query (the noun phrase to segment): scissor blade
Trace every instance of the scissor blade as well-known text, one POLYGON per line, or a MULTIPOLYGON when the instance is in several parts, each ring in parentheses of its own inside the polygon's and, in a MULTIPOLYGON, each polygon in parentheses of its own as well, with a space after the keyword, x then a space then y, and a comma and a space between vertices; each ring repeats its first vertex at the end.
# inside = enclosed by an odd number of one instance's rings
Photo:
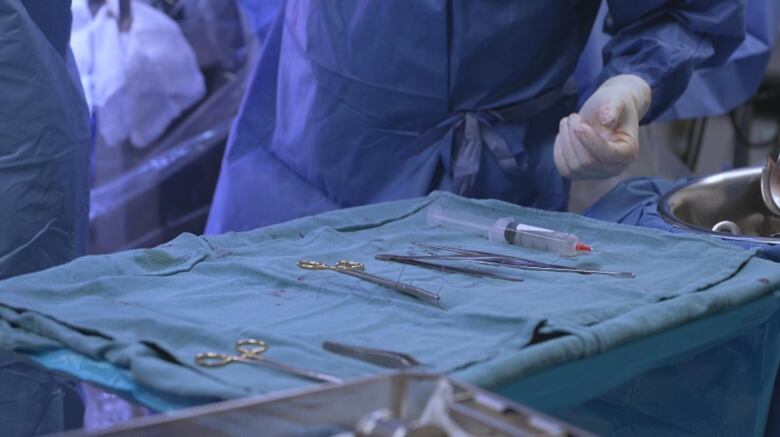
POLYGON ((317 382, 323 382, 339 384, 343 382, 343 380, 337 377, 327 374, 290 365, 266 358, 263 356, 251 355, 242 359, 242 361, 251 364, 257 364, 262 365, 290 374, 294 375, 317 382))
POLYGON ((403 353, 385 350, 368 348, 340 343, 331 341, 325 341, 322 345, 323 349, 341 355, 346 356, 364 361, 388 368, 406 368, 420 365, 419 362, 409 355, 403 353))
POLYGON ((335 270, 340 273, 351 276, 382 286, 435 305, 440 306, 439 301, 440 299, 438 295, 431 292, 412 285, 387 279, 360 271, 351 269, 340 268, 335 270))

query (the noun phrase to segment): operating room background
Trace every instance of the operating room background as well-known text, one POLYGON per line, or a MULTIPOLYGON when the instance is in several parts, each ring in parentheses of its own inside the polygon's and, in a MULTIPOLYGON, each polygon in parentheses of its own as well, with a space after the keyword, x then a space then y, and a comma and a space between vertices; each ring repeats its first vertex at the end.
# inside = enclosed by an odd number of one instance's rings
MULTIPOLYGON (((250 5, 255 14, 244 15, 233 0, 147 0, 149 4, 166 16, 181 29, 181 34, 197 58, 197 69, 203 80, 203 95, 173 118, 162 134, 148 144, 136 144, 130 139, 120 144, 107 145, 97 135, 102 118, 97 111, 93 111, 92 185, 90 215, 91 228, 90 253, 105 253, 140 247, 151 247, 169 240, 182 232, 202 233, 221 163, 221 158, 232 120, 242 102, 245 81, 252 73, 252 59, 262 45, 264 27, 278 2, 274 0, 238 0, 243 5, 250 5)), ((674 179, 691 175, 709 174, 734 165, 738 149, 734 127, 729 114, 709 117, 703 135, 698 135, 701 119, 662 122, 642 128, 640 157, 634 165, 620 177, 604 181, 578 182, 573 187, 570 208, 578 212, 623 179, 636 176, 660 176, 674 179)), ((777 147, 777 122, 780 117, 780 106, 772 98, 779 88, 780 67, 776 55, 765 79, 764 95, 752 99, 758 103, 736 107, 733 116, 744 128, 752 127, 751 140, 768 144, 751 150, 745 163, 761 163, 769 151, 777 147)), ((180 81, 181 71, 159 69, 162 64, 153 62, 158 53, 152 52, 139 58, 132 53, 105 59, 105 79, 120 93, 114 102, 121 102, 128 89, 117 86, 117 81, 139 85, 126 76, 113 74, 118 70, 131 67, 138 58, 147 60, 146 67, 134 69, 136 77, 156 77, 161 85, 173 85, 180 81)), ((121 404, 121 399, 113 397, 96 409, 121 404)), ((90 93, 95 85, 95 77, 86 80, 85 90, 90 93)), ((122 416, 133 408, 114 408, 122 416)), ((98 2, 89 1, 90 15, 98 2)), ((96 73, 82 67, 81 75, 96 73)), ((153 112, 147 116, 154 120, 157 114, 153 112)), ((143 43, 134 47, 146 48, 143 43)), ((87 50, 95 47, 87 43, 87 50)))
MULTIPOLYGON (((122 111, 152 111, 129 119, 138 120, 171 119, 164 131, 152 141, 139 147, 131 134, 123 142, 106 123, 112 117, 106 107, 125 101, 144 98, 150 89, 135 92, 134 88, 149 86, 149 79, 139 85, 130 75, 158 76, 162 94, 174 101, 182 91, 166 89, 165 84, 182 81, 181 71, 164 71, 165 62, 159 61, 159 53, 143 50, 150 37, 132 26, 144 17, 136 10, 129 31, 113 37, 142 41, 136 45, 94 46, 95 35, 105 37, 105 23, 95 23, 102 0, 74 0, 74 18, 78 18, 76 7, 89 8, 91 16, 75 20, 72 45, 81 70, 82 80, 93 114, 92 186, 90 212, 90 253, 104 253, 158 245, 184 232, 199 234, 203 232, 232 120, 240 107, 247 78, 251 75, 254 58, 262 46, 263 31, 273 17, 278 1, 238 0, 148 0, 144 1, 178 26, 184 39, 195 55, 204 85, 203 95, 173 118, 170 113, 155 114, 155 106, 122 107, 122 111), (124 50, 119 57, 104 52, 112 47, 124 50), (86 50, 89 67, 84 67, 83 54, 86 50), (76 27, 88 30, 86 40, 76 27), (249 7, 253 12, 247 15, 241 6, 249 7)), ((658 122, 641 128, 639 158, 622 175, 605 180, 577 181, 572 187, 569 209, 578 213, 623 180, 634 177, 651 176, 673 179, 709 174, 740 165, 761 164, 772 151, 777 154, 780 111, 780 59, 775 50, 758 95, 724 115, 658 122), (745 136, 761 147, 746 147, 745 136)), ((594 51, 583 56, 598 57, 594 51)), ((132 131, 132 126, 116 127, 132 131)))
POLYGON ((255 9, 268 12, 247 18, 235 0, 146 0, 142 2, 118 0, 73 0, 74 23, 71 44, 91 111, 93 133, 90 208, 90 253, 106 253, 141 247, 151 247, 169 240, 183 232, 201 233, 204 227, 231 123, 240 106, 253 58, 261 45, 262 33, 254 31, 265 27, 277 4, 272 0, 257 4, 255 9))

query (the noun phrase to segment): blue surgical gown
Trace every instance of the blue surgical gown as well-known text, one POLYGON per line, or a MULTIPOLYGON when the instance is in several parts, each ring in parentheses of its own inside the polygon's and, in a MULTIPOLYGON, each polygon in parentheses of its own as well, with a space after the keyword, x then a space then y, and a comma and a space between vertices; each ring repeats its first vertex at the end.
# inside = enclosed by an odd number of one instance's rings
MULTIPOLYGON (((89 137, 88 114, 73 60, 68 49, 71 21, 70 0, 0 0, 0 279, 47 268, 64 263, 86 252, 88 217, 88 159, 89 137)), ((75 383, 19 360, 10 352, 0 348, 0 429, 4 436, 48 434, 82 426, 83 408, 77 398, 75 383)))
MULTIPOLYGON (((780 22, 780 0, 746 0, 745 13, 746 36, 744 40, 723 65, 711 68, 705 68, 694 71, 685 91, 676 102, 663 113, 657 117, 656 121, 675 120, 720 115, 732 110, 742 104, 755 94, 760 85, 777 39, 780 22)), ((604 26, 606 15, 606 4, 602 3, 593 31, 575 70, 574 77, 579 89, 587 89, 597 77, 603 67, 601 52, 603 48, 609 41, 608 26, 604 26)))
MULTIPOLYGON (((566 208, 568 185, 556 170, 552 157, 552 147, 560 118, 577 109, 577 96, 568 83, 591 30, 600 2, 596 0, 469 1, 465 0, 330 1, 290 0, 284 3, 270 30, 226 152, 207 227, 209 233, 249 229, 338 208, 424 195, 433 190, 445 190, 472 197, 490 197, 539 208, 558 210, 566 208)), ((693 70, 722 64, 744 38, 744 8, 741 0, 682 0, 678 2, 609 0, 611 40, 604 50, 605 66, 595 85, 618 73, 641 75, 653 88, 653 100, 645 121, 653 120, 683 92, 693 70)))
POLYGON ((0 279, 47 268, 64 263, 86 252, 88 217, 88 172, 89 134, 88 113, 73 59, 68 49, 71 21, 70 0, 0 0, 0 279))

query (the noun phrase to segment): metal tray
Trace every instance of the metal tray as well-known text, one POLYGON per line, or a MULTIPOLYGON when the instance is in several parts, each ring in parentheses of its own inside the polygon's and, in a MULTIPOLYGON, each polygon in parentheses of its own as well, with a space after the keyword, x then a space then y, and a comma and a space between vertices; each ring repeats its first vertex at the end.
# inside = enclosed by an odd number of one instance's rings
MULTIPOLYGON (((354 430, 357 423, 373 412, 383 410, 390 412, 394 419, 410 423, 417 420, 441 381, 448 381, 453 387, 453 401, 449 403, 449 417, 470 435, 499 436, 589 436, 587 432, 470 385, 451 380, 441 375, 418 373, 394 373, 386 375, 360 379, 337 385, 325 385, 281 394, 247 398, 222 402, 194 408, 171 414, 146 417, 127 422, 112 428, 95 431, 75 431, 66 436, 166 436, 171 435, 202 436, 330 436, 354 430)), ((438 435, 414 433, 377 433, 364 435, 438 435)))

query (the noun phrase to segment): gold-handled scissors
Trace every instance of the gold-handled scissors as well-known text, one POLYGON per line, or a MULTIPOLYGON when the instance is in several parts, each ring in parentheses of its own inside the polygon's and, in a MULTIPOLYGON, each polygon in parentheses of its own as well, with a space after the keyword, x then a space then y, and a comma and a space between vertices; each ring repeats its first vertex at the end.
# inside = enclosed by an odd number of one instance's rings
POLYGON ((412 285, 370 274, 364 272, 365 267, 362 263, 353 261, 339 261, 333 266, 314 261, 301 260, 297 262, 298 267, 309 270, 331 270, 388 288, 421 300, 437 305, 439 304, 439 296, 433 293, 412 285))
POLYGON ((196 364, 205 367, 220 367, 236 362, 257 365, 262 365, 291 374, 315 381, 321 382, 342 383, 341 379, 330 375, 292 366, 266 358, 264 354, 269 348, 268 343, 263 340, 249 338, 236 341, 235 347, 239 355, 231 355, 215 352, 205 352, 197 354, 195 358, 196 364))

